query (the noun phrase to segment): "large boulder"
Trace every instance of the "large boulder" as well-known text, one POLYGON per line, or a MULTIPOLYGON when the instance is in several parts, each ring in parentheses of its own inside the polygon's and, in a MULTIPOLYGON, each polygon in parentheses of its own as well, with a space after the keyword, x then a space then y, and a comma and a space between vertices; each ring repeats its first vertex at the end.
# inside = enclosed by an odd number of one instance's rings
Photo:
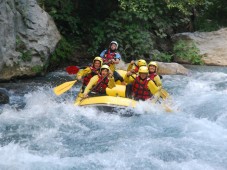
POLYGON ((158 66, 158 74, 163 75, 187 75, 189 74, 189 70, 182 65, 177 63, 171 63, 157 62, 158 66))
POLYGON ((51 53, 55 50, 56 45, 61 37, 56 27, 54 22, 50 16, 37 4, 36 0, 0 0, 0 55, 0 80, 8 80, 14 77, 27 76, 33 76, 43 71, 48 64, 49 57, 51 53))
MULTIPOLYGON (((200 51, 200 55, 202 56, 202 61, 203 61, 205 65, 227 66, 227 28, 224 28, 217 31, 209 32, 201 32, 187 33, 183 33, 177 34, 173 36, 173 41, 175 42, 179 40, 185 40, 189 42, 194 42, 200 51)), ((176 62, 190 62, 177 58, 176 58, 176 62)))
MULTIPOLYGON (((188 75, 190 71, 182 65, 177 63, 169 63, 161 62, 157 62, 158 66, 158 74, 163 75, 188 75)), ((119 64, 116 66, 116 70, 117 69, 127 70, 129 63, 125 63, 125 62, 121 60, 119 64)))

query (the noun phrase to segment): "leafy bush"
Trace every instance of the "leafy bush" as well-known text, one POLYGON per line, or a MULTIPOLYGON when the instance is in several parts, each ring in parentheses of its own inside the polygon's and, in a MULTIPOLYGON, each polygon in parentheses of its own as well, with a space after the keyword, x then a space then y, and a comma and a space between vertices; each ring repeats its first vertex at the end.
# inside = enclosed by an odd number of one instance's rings
POLYGON ((165 53, 156 53, 152 55, 152 60, 156 61, 165 62, 171 62, 172 60, 173 55, 165 53))
POLYGON ((70 38, 73 35, 79 35, 80 33, 79 27, 80 23, 80 19, 76 12, 75 11, 75 2, 71 0, 38 0, 39 5, 47 11, 53 18, 56 23, 58 28, 62 35, 63 35, 70 38))
POLYGON ((51 62, 58 62, 62 61, 67 60, 68 57, 72 55, 73 51, 73 45, 64 38, 62 38, 57 45, 57 46, 54 53, 51 56, 51 62))
POLYGON ((92 35, 94 36, 91 42, 90 47, 88 50, 92 55, 96 54, 100 54, 100 53, 104 48, 100 49, 100 46, 105 45, 106 49, 112 40, 116 40, 119 44, 119 49, 118 49, 122 56, 124 60, 128 60, 130 57, 128 56, 139 56, 147 53, 153 48, 154 40, 152 37, 153 34, 144 28, 143 25, 139 24, 135 22, 131 22, 131 14, 127 14, 127 13, 122 11, 117 13, 113 13, 110 18, 106 19, 104 23, 98 23, 92 30, 92 35))
POLYGON ((220 27, 217 21, 211 20, 204 18, 197 18, 195 25, 197 30, 207 32, 215 31, 219 29, 220 27))
POLYGON ((178 40, 176 44, 174 44, 174 48, 173 50, 175 55, 180 58, 183 59, 185 59, 189 61, 193 64, 197 64, 199 65, 203 64, 202 59, 201 61, 201 56, 199 54, 199 50, 196 46, 194 42, 187 42, 182 40, 178 40))

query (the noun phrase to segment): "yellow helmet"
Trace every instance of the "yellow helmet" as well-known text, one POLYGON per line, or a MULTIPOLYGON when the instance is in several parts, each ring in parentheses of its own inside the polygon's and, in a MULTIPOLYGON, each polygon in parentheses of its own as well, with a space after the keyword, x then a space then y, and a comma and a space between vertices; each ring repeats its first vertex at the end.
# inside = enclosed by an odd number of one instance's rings
POLYGON ((158 66, 156 62, 151 61, 148 65, 148 67, 152 65, 156 67, 156 69, 155 69, 157 73, 158 66))
POLYGON ((103 66, 102 64, 102 68, 101 66, 100 71, 103 69, 108 69, 106 70, 110 71, 110 67, 109 66, 104 64, 103 66))
POLYGON ((138 67, 145 66, 147 66, 147 64, 145 60, 141 59, 137 61, 137 63, 138 67))
POLYGON ((157 67, 156 68, 158 67, 157 63, 152 61, 148 64, 148 66, 152 65, 157 67))
POLYGON ((141 73, 147 73, 147 75, 149 71, 148 70, 147 66, 142 66, 140 67, 138 72, 141 73))
POLYGON ((93 63, 96 61, 100 61, 100 65, 102 66, 103 62, 102 58, 98 56, 94 58, 93 63))

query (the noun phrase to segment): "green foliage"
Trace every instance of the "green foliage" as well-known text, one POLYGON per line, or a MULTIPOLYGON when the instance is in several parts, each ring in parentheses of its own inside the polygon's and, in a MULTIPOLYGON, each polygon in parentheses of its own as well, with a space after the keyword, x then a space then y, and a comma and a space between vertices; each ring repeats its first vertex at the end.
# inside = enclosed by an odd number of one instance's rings
POLYGON ((218 21, 211 20, 203 18, 197 18, 195 25, 197 29, 197 30, 205 32, 209 32, 218 30, 220 27, 218 23, 218 21))
POLYGON ((26 62, 27 62, 31 61, 32 57, 31 51, 29 50, 25 51, 22 51, 21 54, 21 59, 26 62))
MULTIPOLYGON (((169 40, 172 34, 184 31, 193 31, 195 28, 204 31, 211 31, 217 29, 226 24, 227 5, 227 1, 219 0, 190 0, 186 1, 176 0, 162 0, 158 1, 144 0, 115 0, 111 1, 107 0, 100 1, 68 0, 38 0, 39 5, 52 16, 61 33, 65 38, 58 45, 55 52, 51 57, 51 62, 60 62, 65 60, 76 51, 77 52, 86 51, 88 55, 97 56, 103 49, 108 47, 110 41, 115 40, 119 42, 119 51, 124 59, 127 61, 133 59, 129 56, 135 56, 139 59, 142 55, 147 56, 155 47, 160 51, 159 46, 156 46, 160 39, 169 40)), ((155 56, 160 61, 171 61, 172 57, 173 56, 164 52, 155 56)), ((192 62, 199 63, 196 58, 191 57, 192 62)), ((21 45, 19 39, 17 46, 22 46, 23 42, 21 45)))
POLYGON ((163 1, 156 1, 144 0, 140 1, 134 0, 120 0, 120 6, 121 10, 125 12, 124 16, 125 20, 129 20, 131 22, 141 26, 144 30, 145 29, 150 32, 155 34, 157 37, 162 38, 166 37, 167 35, 166 33, 168 29, 176 23, 182 22, 173 18, 167 17, 170 13, 170 11, 167 7, 167 4, 163 1))
MULTIPOLYGON (((135 23, 129 23, 125 17, 126 17, 124 12, 120 12, 107 19, 104 23, 101 23, 92 29, 92 35, 94 35, 94 38, 92 39, 92 43, 88 51, 92 53, 92 55, 94 55, 96 51, 98 54, 105 48, 101 49, 100 49, 99 53, 97 51, 99 48, 102 43, 105 42, 107 48, 110 42, 110 41, 114 40, 118 41, 119 45, 119 50, 123 58, 127 60, 129 58, 126 56, 137 56, 145 54, 143 53, 148 53, 153 46, 153 42, 152 35, 149 31, 145 30, 142 26, 135 23), (122 24, 123 19, 124 20, 124 24, 122 24), (105 25, 105 27, 102 26, 105 25)), ((131 16, 126 16, 129 17, 131 16)))
POLYGON ((51 56, 51 62, 58 62, 63 61, 65 60, 73 54, 73 45, 64 38, 62 38, 57 45, 57 46, 54 53, 51 56))
POLYGON ((16 35, 16 51, 19 51, 20 52, 26 49, 26 45, 25 44, 18 35, 17 37, 16 35))
POLYGON ((192 13, 193 8, 198 7, 202 7, 207 8, 208 6, 212 4, 212 0, 189 0, 185 1, 177 0, 166 0, 167 4, 167 5, 171 10, 171 8, 175 8, 179 10, 181 12, 186 16, 190 16, 192 13))
POLYGON ((201 61, 201 56, 199 54, 199 50, 196 46, 194 42, 187 42, 182 40, 178 40, 176 44, 174 44, 174 48, 173 50, 175 55, 180 58, 183 59, 185 59, 189 61, 193 64, 197 64, 199 65, 203 64, 202 59, 201 61))
POLYGON ((74 1, 70 0, 40 0, 40 2, 44 7, 45 5, 45 10, 51 15, 57 24, 58 27, 62 35, 63 35, 66 37, 70 37, 73 35, 79 35, 79 28, 80 20, 78 16, 75 12, 75 6, 74 1))
POLYGON ((226 27, 227 25, 227 17, 226 19, 227 11, 227 1, 217 0, 210 0, 211 2, 207 8, 202 11, 200 15, 197 16, 195 23, 196 25, 196 29, 200 31, 214 31, 219 29, 222 27, 226 27))
POLYGON ((27 50, 27 48, 25 44, 20 38, 19 36, 16 36, 16 51, 17 51, 21 53, 21 57, 20 55, 21 59, 25 62, 28 62, 32 60, 32 54, 30 50, 27 50))
POLYGON ((32 66, 31 70, 36 73, 41 73, 43 71, 43 67, 39 65, 37 65, 33 67, 32 66))
POLYGON ((155 53, 154 55, 153 53, 152 60, 156 61, 165 62, 171 62, 172 60, 173 55, 165 53, 155 53))

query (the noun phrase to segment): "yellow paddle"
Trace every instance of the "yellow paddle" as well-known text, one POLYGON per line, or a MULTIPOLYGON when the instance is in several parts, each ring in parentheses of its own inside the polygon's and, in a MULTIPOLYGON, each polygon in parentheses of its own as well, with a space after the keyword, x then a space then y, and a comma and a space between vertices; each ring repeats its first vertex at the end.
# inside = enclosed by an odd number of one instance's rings
MULTIPOLYGON (((60 95, 69 90, 78 80, 76 80, 72 81, 66 82, 54 88, 54 92, 56 95, 60 95)), ((68 66, 66 69, 66 71, 70 74, 77 74, 79 70, 80 69, 76 66, 68 66)))
POLYGON ((161 92, 160 95, 162 98, 162 99, 166 99, 170 96, 168 92, 164 89, 162 88, 160 92, 161 92))
POLYGON ((56 95, 60 95, 69 90, 77 81, 78 80, 76 80, 72 81, 66 82, 54 88, 54 92, 56 95))

